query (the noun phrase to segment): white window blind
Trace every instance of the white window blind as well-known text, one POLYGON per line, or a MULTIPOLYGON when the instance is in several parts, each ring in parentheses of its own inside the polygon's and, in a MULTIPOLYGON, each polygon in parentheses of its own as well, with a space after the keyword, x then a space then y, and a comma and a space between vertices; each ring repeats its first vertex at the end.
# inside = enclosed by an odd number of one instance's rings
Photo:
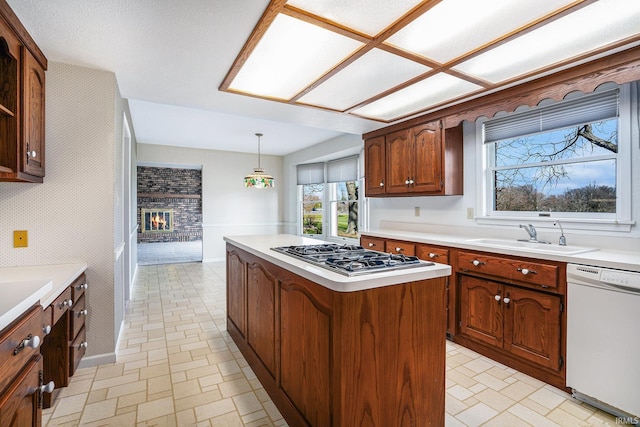
POLYGON ((619 106, 618 97, 618 89, 593 94, 543 107, 537 108, 488 121, 484 125, 484 143, 494 143, 500 141, 534 134, 542 132, 595 122, 618 117, 619 106))
POLYGON ((358 156, 348 157, 327 162, 327 182, 331 183, 336 182, 342 182, 355 181, 357 180, 358 164, 358 156))
POLYGON ((324 163, 314 163, 312 164, 305 164, 297 165, 297 185, 313 184, 317 184, 324 183, 324 163))

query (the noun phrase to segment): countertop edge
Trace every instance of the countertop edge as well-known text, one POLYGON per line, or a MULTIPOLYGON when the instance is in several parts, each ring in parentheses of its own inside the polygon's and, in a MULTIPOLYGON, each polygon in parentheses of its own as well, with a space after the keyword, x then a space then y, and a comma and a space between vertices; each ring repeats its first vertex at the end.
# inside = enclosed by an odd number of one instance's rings
POLYGON ((385 229, 377 229, 361 232, 361 235, 389 239, 395 239, 419 243, 453 247, 460 249, 474 250, 539 259, 587 265, 593 266, 640 272, 640 253, 625 251, 599 250, 571 255, 567 254, 548 254, 512 248, 503 248, 470 242, 468 238, 453 235, 385 229))
POLYGON ((411 282, 449 276, 451 272, 451 266, 436 263, 432 266, 421 267, 355 276, 345 276, 274 251, 270 247, 303 244, 320 244, 322 241, 292 235, 280 234, 278 235, 239 236, 224 236, 224 241, 238 248, 246 251, 282 268, 334 291, 341 292, 351 292, 401 284, 411 282))

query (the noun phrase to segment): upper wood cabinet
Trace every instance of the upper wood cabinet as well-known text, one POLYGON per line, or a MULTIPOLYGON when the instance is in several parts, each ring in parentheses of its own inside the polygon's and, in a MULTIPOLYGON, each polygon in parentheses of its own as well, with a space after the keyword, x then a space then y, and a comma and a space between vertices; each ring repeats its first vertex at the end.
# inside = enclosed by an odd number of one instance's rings
POLYGON ((385 178, 386 158, 385 154, 386 150, 385 140, 385 136, 381 136, 365 141, 365 178, 365 192, 367 196, 378 195, 384 195, 385 191, 385 178))
POLYGON ((47 60, 18 19, 5 0, 0 0, 0 181, 35 182, 42 182, 45 172, 44 163, 45 147, 44 143, 45 97, 45 72, 47 65, 47 60))
POLYGON ((462 135, 461 125, 455 128, 443 129, 441 120, 437 120, 392 132, 386 135, 373 138, 365 141, 365 168, 366 186, 365 191, 367 196, 448 195, 461 195, 463 190, 462 135))

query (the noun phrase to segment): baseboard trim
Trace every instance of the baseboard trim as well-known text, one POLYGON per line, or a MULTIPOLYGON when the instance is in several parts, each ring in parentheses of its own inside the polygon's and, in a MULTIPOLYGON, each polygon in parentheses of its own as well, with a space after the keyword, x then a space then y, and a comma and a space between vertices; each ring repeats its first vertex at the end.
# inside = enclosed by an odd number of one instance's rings
POLYGON ((91 356, 84 356, 79 364, 79 368, 84 368, 97 366, 106 364, 115 363, 116 361, 116 352, 107 353, 91 356))

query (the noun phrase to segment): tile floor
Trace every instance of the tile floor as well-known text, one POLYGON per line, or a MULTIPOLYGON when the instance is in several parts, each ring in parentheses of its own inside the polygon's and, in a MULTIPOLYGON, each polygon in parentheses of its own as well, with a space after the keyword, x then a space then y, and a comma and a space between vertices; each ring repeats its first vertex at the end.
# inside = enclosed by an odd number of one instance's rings
MULTIPOLYGON (((138 278, 133 289, 116 363, 77 370, 68 388, 63 389, 53 407, 43 411, 43 426, 282 426, 286 424, 225 330, 225 263, 218 262, 169 264, 139 267, 138 278)), ((446 426, 616 426, 614 417, 572 400, 568 394, 452 343, 447 341, 447 365, 446 426)))

